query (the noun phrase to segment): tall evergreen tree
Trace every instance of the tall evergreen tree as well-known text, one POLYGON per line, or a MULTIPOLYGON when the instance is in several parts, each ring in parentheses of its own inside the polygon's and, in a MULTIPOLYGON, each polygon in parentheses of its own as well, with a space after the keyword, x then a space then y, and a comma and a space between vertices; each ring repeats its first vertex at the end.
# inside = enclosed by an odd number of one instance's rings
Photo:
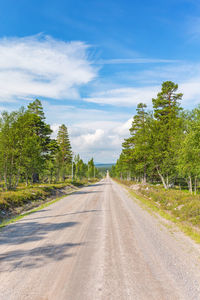
POLYGON ((57 142, 59 146, 59 151, 57 155, 57 159, 59 167, 59 173, 62 173, 62 177, 64 181, 66 174, 67 169, 66 171, 67 166, 71 165, 72 161, 72 151, 67 128, 63 123, 59 128, 57 136, 57 142))
POLYGON ((182 130, 182 127, 180 115, 180 110, 181 110, 179 101, 183 98, 181 93, 177 93, 178 85, 170 81, 167 81, 162 84, 161 92, 157 94, 157 98, 152 99, 154 112, 154 121, 152 129, 153 142, 152 143, 152 155, 155 167, 160 177, 163 184, 166 189, 169 187, 169 181, 172 180, 175 175, 176 165, 176 157, 177 149, 179 142, 180 131, 182 130))
POLYGON ((123 144, 124 149, 123 150, 124 154, 129 157, 129 161, 132 161, 132 165, 134 168, 135 173, 137 173, 139 177, 142 177, 142 181, 146 184, 147 168, 148 168, 150 164, 149 147, 149 122, 150 116, 146 111, 146 104, 140 103, 139 103, 136 110, 137 112, 133 119, 132 126, 130 129, 130 134, 131 134, 130 138, 126 139, 124 143, 123 144))
POLYGON ((90 178, 94 177, 94 170, 95 166, 94 165, 94 161, 92 157, 91 160, 88 161, 88 178, 90 178))
MULTIPOLYGON (((45 118, 43 108, 41 103, 40 100, 36 99, 36 100, 29 104, 28 106, 27 113, 29 113, 30 117, 29 119, 29 123, 32 127, 32 131, 37 135, 40 141, 40 145, 42 149, 43 164, 45 161, 48 157, 49 153, 51 150, 51 140, 50 136, 52 132, 50 125, 45 123, 45 118)), ((34 172, 32 176, 33 176, 33 182, 35 182, 39 181, 39 174, 38 172, 34 172)))
POLYGON ((41 101, 38 99, 36 99, 36 100, 29 104, 28 107, 28 112, 32 113, 36 115, 42 119, 43 121, 45 118, 45 117, 41 101))

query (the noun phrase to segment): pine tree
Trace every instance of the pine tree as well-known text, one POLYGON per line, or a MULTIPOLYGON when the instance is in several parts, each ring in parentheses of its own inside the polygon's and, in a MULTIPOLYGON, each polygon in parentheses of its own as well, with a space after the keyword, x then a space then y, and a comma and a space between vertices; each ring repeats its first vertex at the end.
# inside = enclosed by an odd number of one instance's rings
POLYGON ((157 98, 153 99, 152 100, 154 111, 154 123, 152 129, 153 142, 152 143, 152 153, 155 167, 161 179, 163 184, 166 189, 169 187, 169 181, 175 176, 176 162, 176 155, 178 144, 180 132, 182 127, 180 115, 181 110, 179 101, 183 98, 181 93, 177 93, 178 85, 170 81, 167 81, 162 84, 161 92, 157 94, 157 98))
POLYGON ((72 151, 67 128, 63 123, 59 128, 57 138, 57 142, 59 147, 59 151, 57 157, 57 159, 59 167, 59 173, 62 173, 62 177, 64 181, 65 180, 66 174, 66 169, 68 164, 69 166, 72 162, 72 151))
MULTIPOLYGON (((150 164, 149 147, 150 147, 149 142, 149 122, 151 118, 149 114, 146 111, 146 104, 140 103, 139 103, 136 110, 137 112, 133 119, 132 126, 130 130, 131 137, 125 141, 132 145, 132 153, 130 153, 132 156, 132 160, 135 167, 135 173, 139 175, 139 177, 142 177, 142 182, 146 183, 147 172, 147 168, 148 168, 150 164)), ((123 146, 125 145, 124 143, 123 146)))
MULTIPOLYGON (((51 150, 51 140, 50 136, 52 132, 50 125, 45 123, 45 117, 42 105, 40 101, 41 100, 36 99, 36 100, 28 105, 27 113, 29 114, 29 125, 32 126, 32 130, 38 137, 40 141, 40 145, 42 149, 42 153, 43 163, 45 163, 45 160, 48 159, 49 154, 51 150)), ((39 173, 34 171, 33 176, 33 182, 38 182, 39 180, 39 173)))
POLYGON ((92 157, 91 160, 88 161, 88 178, 90 178, 94 177, 94 170, 95 166, 94 165, 94 161, 92 157))
POLYGON ((38 116, 43 120, 45 119, 45 117, 41 101, 38 99, 36 99, 36 100, 29 104, 28 107, 28 112, 32 113, 38 116))

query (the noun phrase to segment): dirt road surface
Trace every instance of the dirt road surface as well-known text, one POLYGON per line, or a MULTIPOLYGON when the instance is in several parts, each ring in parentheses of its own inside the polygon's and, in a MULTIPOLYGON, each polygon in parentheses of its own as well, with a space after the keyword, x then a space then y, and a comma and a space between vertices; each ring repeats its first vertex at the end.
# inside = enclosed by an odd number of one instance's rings
POLYGON ((108 177, 95 185, 86 187, 40 211, 36 212, 9 226, 0 231, 0 300, 27 300, 31 299, 44 300, 63 300, 67 299, 74 300, 94 299, 111 300, 135 299, 141 300, 145 299, 166 300, 179 299, 196 300, 200 299, 200 248, 178 231, 175 232, 163 225, 164 221, 150 214, 139 206, 136 200, 132 199, 123 188, 108 177))

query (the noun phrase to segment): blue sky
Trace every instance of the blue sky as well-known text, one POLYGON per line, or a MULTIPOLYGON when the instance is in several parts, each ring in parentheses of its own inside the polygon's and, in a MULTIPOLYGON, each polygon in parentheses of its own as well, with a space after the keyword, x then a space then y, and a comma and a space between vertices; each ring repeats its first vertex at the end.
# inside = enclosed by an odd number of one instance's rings
POLYGON ((200 101, 200 2, 191 0, 173 0, 101 1, 89 0, 81 1, 42 1, 0 0, 0 87, 1 91, 0 100, 0 111, 17 109, 22 105, 26 105, 37 97, 42 101, 48 121, 56 133, 60 124, 64 123, 68 126, 74 152, 79 153, 86 160, 93 156, 96 162, 114 162, 119 155, 123 138, 127 136, 137 103, 145 101, 151 109, 151 99, 159 90, 162 82, 166 80, 172 80, 179 84, 180 91, 184 93, 183 104, 184 108, 194 108, 200 101))

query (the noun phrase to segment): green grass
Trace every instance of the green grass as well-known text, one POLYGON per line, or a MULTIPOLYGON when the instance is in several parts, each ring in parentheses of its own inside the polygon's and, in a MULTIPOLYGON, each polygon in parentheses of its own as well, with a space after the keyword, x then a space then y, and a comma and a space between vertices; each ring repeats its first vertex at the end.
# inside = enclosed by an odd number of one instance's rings
POLYGON ((0 194, 0 210, 6 211, 10 211, 17 208, 25 205, 30 202, 41 200, 43 200, 54 194, 56 194, 56 191, 63 188, 67 186, 69 184, 64 183, 62 184, 42 185, 38 185, 27 187, 20 187, 14 191, 10 191, 2 192, 0 194))
POLYGON ((52 204, 62 199, 63 198, 68 196, 69 195, 64 195, 51 201, 45 203, 36 208, 31 210, 27 212, 17 216, 10 219, 4 220, 1 224, 0 222, 0 227, 1 229, 6 226, 10 224, 20 220, 26 216, 27 216, 33 213, 45 208, 46 207, 47 207, 52 204))
POLYGON ((21 185, 16 191, 12 191, 0 193, 0 209, 4 208, 6 210, 11 210, 15 216, 8 218, 6 215, 0 224, 0 229, 23 218, 50 205, 71 194, 75 191, 75 186, 78 187, 89 185, 98 181, 97 179, 93 179, 89 180, 85 179, 83 180, 74 180, 73 182, 69 180, 64 183, 50 184, 37 184, 33 186, 26 187, 21 185), (21 206, 22 208, 29 202, 39 201, 44 201, 51 195, 58 190, 67 187, 71 188, 71 192, 69 189, 67 194, 60 197, 56 197, 56 199, 46 202, 42 204, 36 208, 32 209, 27 212, 20 214, 16 212, 18 207, 21 206))
MULTIPOLYGON (((0 211, 7 212, 11 212, 19 207, 26 206, 26 204, 36 201, 40 200, 44 200, 51 196, 55 194, 61 189, 68 187, 74 186, 78 187, 96 182, 98 180, 96 179, 92 179, 88 181, 87 179, 77 180, 67 180, 64 182, 62 182, 54 184, 46 184, 48 183, 42 184, 35 184, 27 187, 23 184, 19 185, 16 190, 6 191, 1 191, 0 194, 0 211)), ((0 215, 1 217, 1 212, 0 215)))
POLYGON ((145 185, 140 185, 139 189, 136 191, 130 188, 133 182, 126 182, 117 180, 117 182, 121 183, 125 185, 131 196, 137 199, 139 204, 146 209, 151 213, 155 215, 158 214, 162 217, 170 221, 176 225, 183 232, 195 241, 195 242, 200 243, 200 195, 191 195, 186 191, 182 191, 175 189, 165 190, 160 186, 145 185))

